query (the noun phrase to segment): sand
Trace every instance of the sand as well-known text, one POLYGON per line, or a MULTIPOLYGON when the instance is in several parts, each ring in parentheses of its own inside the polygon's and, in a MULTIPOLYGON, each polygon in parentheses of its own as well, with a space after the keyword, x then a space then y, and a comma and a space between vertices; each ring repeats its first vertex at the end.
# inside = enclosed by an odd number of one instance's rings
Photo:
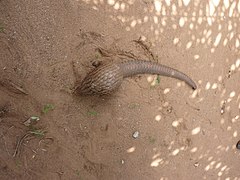
POLYGON ((0 0, 0 145, 0 179, 40 179, 124 180, 133 180, 216 179, 236 180, 240 178, 239 166, 240 152, 235 146, 239 140, 240 114, 240 1, 185 1, 131 0, 120 1, 112 0, 60 0, 56 1, 0 0), (80 97, 72 94, 75 87, 93 67, 93 61, 116 62, 128 59, 142 59, 158 62, 177 69, 189 75, 198 84, 198 89, 194 91, 179 80, 153 75, 141 75, 125 79, 119 90, 110 97, 80 97))

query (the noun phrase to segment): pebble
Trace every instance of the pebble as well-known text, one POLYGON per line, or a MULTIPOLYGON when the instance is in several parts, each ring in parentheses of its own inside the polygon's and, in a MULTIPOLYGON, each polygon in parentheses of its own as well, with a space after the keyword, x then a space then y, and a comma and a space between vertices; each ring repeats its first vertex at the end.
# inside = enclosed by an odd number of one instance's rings
POLYGON ((31 117, 27 120, 24 122, 23 123, 24 125, 28 127, 29 126, 33 124, 34 123, 35 123, 40 120, 40 118, 36 116, 33 116, 31 117))
POLYGON ((139 137, 139 132, 137 131, 135 131, 132 136, 134 137, 132 138, 136 138, 135 139, 139 137))
POLYGON ((240 140, 239 140, 236 145, 236 148, 240 150, 240 140))
POLYGON ((199 165, 199 162, 195 162, 194 165, 196 167, 200 166, 199 165))

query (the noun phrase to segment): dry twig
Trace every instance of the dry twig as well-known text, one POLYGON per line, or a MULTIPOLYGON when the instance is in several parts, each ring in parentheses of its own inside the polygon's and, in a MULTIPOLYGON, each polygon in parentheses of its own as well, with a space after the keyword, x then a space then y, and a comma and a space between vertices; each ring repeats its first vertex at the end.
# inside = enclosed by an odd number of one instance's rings
POLYGON ((20 148, 24 140, 25 139, 31 135, 30 133, 27 133, 25 134, 21 137, 17 143, 13 156, 14 158, 18 153, 20 148))

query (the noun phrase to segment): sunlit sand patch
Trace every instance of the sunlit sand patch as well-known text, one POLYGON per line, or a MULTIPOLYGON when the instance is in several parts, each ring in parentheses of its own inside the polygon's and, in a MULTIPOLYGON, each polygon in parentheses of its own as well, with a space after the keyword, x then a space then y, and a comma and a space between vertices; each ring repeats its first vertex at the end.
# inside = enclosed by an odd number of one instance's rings
POLYGON ((191 149, 190 152, 194 153, 195 151, 196 153, 198 149, 199 148, 195 147, 191 149))
POLYGON ((186 6, 188 6, 191 0, 183 0, 183 4, 186 6))
POLYGON ((179 149, 175 149, 171 154, 174 156, 175 156, 181 151, 179 149))
POLYGON ((132 147, 126 150, 128 151, 126 152, 130 153, 134 152, 136 148, 137 147, 132 147))
POLYGON ((157 115, 155 118, 156 121, 160 121, 162 117, 160 116, 162 115, 157 115))
POLYGON ((216 38, 214 44, 215 48, 216 47, 219 45, 222 35, 223 34, 219 33, 216 38))
POLYGON ((158 167, 160 163, 161 165, 163 163, 163 159, 159 158, 155 159, 151 164, 151 167, 158 167))
POLYGON ((201 129, 200 127, 197 127, 192 130, 192 135, 196 135, 200 133, 201 129))

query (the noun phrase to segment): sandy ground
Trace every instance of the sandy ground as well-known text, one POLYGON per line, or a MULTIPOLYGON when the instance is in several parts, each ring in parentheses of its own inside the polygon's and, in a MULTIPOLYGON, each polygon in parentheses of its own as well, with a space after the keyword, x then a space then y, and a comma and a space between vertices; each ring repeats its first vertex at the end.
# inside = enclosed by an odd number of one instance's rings
POLYGON ((240 151, 235 147, 240 137, 240 32, 240 1, 227 0, 223 1, 157 0, 60 0, 56 1, 38 0, 33 1, 27 0, 0 0, 0 133, 0 179, 45 179, 118 180, 134 179, 138 180, 205 179, 218 179, 235 180, 240 179, 239 163, 240 159, 240 151), (74 87, 92 67, 92 62, 96 60, 107 61, 117 61, 127 59, 145 59, 158 62, 178 69, 184 72, 197 82, 199 88, 194 92, 185 84, 177 80, 164 77, 156 80, 156 76, 144 75, 126 79, 119 90, 111 96, 102 98, 92 97, 79 97, 71 94, 74 87), (138 138, 133 138, 134 131, 139 133, 138 138), (32 116, 34 118, 28 125, 26 121, 32 116))

